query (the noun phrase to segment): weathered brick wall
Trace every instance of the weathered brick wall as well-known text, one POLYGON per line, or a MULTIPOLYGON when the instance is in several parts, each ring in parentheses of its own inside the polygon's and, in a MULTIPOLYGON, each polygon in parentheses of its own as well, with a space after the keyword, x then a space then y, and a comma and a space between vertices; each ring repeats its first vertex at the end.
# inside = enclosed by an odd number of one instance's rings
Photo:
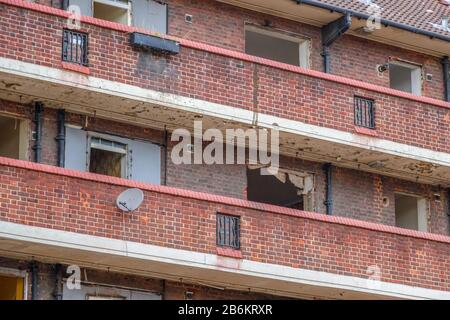
MULTIPOLYGON (((395 225, 395 209, 394 192, 405 192, 426 198, 430 201, 429 232, 441 234, 450 234, 450 220, 447 215, 447 197, 445 191, 428 185, 420 184, 349 169, 333 167, 333 214, 388 225, 395 225), (441 194, 441 202, 434 201, 434 193, 441 194), (389 205, 385 208, 382 203, 384 197, 388 197, 389 205)), ((247 178, 246 173, 246 165, 175 165, 171 160, 171 153, 174 142, 169 142, 167 158, 167 186, 242 199, 246 199, 247 178)), ((66 123, 81 126, 88 130, 150 141, 164 146, 164 133, 161 131, 73 113, 66 113, 66 123)), ((321 163, 308 161, 292 157, 280 156, 280 168, 295 171, 306 171, 314 174, 315 182, 313 198, 313 211, 325 214, 325 177, 321 163)), ((55 139, 57 134, 56 113, 54 109, 44 108, 44 115, 42 147, 42 163, 57 166, 57 143, 55 139)), ((0 100, 0 114, 8 114, 28 120, 30 126, 29 133, 35 128, 31 121, 33 109, 31 107, 0 100)), ((30 149, 34 143, 30 138, 29 160, 33 160, 34 151, 30 149)), ((162 161, 161 177, 165 177, 164 168, 164 161, 162 161)), ((162 160, 164 156, 164 148, 162 148, 162 160)))
POLYGON ((435 237, 426 239, 419 237, 416 232, 386 227, 382 229, 368 224, 358 225, 357 221, 346 224, 336 223, 335 218, 328 218, 321 215, 308 214, 295 210, 214 197, 184 193, 184 197, 172 194, 170 189, 163 188, 164 192, 157 192, 149 186, 135 185, 145 190, 145 199, 140 209, 126 216, 123 227, 123 215, 114 205, 116 196, 125 188, 125 180, 88 174, 83 175, 91 181, 62 175, 64 170, 56 169, 62 174, 50 174, 46 172, 2 165, 0 169, 1 186, 0 191, 0 220, 103 237, 108 237, 174 248, 216 254, 215 212, 230 213, 241 216, 241 245, 244 259, 353 276, 365 277, 368 266, 375 265, 381 268, 383 281, 446 290, 450 290, 450 276, 447 271, 450 266, 450 247, 444 238, 435 237))
MULTIPOLYGON (((322 49, 321 42, 321 32, 320 28, 287 19, 252 11, 211 0, 167 0, 169 7, 169 34, 182 38, 215 45, 225 48, 245 52, 245 34, 244 27, 246 23, 258 25, 264 25, 266 21, 270 21, 274 29, 278 29, 311 39, 311 69, 323 71, 323 60, 321 56, 322 49), (185 14, 193 15, 193 22, 188 24, 185 20, 185 14)), ((389 57, 396 57, 423 65, 424 69, 424 74, 429 73, 433 75, 433 82, 423 82, 423 95, 439 99, 444 99, 444 89, 442 67, 439 58, 349 35, 345 35, 330 47, 331 61, 331 73, 342 76, 384 86, 389 87, 389 71, 380 77, 375 69, 377 65, 387 63, 389 57)), ((54 7, 60 8, 60 1, 54 1, 54 7)), ((40 0, 41 4, 48 4, 51 0, 40 0)))
MULTIPOLYGON (((93 76, 126 83, 160 91, 172 93, 250 110, 257 107, 260 112, 316 125, 354 132, 353 105, 354 94, 376 100, 376 126, 380 138, 445 152, 450 152, 450 113, 449 109, 362 89, 310 76, 259 65, 184 47, 179 55, 170 57, 154 55, 132 49, 128 42, 128 34, 85 24, 86 29, 90 34, 90 69, 93 76)), ((0 36, 0 56, 60 68, 60 42, 64 19, 3 5, 1 24, 5 31, 0 36), (34 37, 37 41, 23 41, 34 37), (26 23, 33 20, 33 24, 26 23)))
MULTIPOLYGON (((252 292, 213 288, 202 285, 165 280, 107 271, 87 268, 81 268, 81 284, 83 287, 85 281, 99 285, 138 290, 143 290, 156 293, 161 295, 163 299, 170 300, 183 300, 187 291, 193 293, 192 300, 198 300, 218 299, 223 300, 231 299, 233 300, 274 299, 283 299, 282 297, 252 292)), ((54 300, 56 289, 56 278, 55 265, 41 262, 36 262, 38 270, 37 300, 54 300)), ((30 270, 30 261, 0 257, 0 268, 5 268, 28 271, 30 270)), ((31 274, 28 272, 28 299, 31 299, 31 291, 32 287, 31 274)), ((66 270, 67 266, 63 265, 62 270, 66 270)), ((63 272, 63 278, 69 275, 63 272)))

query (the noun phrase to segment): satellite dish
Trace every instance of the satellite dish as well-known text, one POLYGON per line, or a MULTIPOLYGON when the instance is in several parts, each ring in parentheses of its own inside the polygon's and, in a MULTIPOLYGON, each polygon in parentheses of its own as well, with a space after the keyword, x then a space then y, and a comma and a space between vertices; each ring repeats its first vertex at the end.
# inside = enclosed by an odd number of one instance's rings
POLYGON ((117 197, 116 204, 118 208, 125 212, 130 212, 134 211, 139 208, 142 203, 144 198, 144 194, 142 190, 135 188, 131 188, 133 189, 128 189, 124 191, 117 197))

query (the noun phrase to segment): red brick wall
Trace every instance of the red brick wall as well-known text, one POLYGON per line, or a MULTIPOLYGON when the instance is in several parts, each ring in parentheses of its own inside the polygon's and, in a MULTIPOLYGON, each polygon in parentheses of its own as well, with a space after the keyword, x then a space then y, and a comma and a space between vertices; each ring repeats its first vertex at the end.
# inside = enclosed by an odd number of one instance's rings
MULTIPOLYGON (((447 200, 445 192, 436 187, 409 182, 354 170, 333 167, 333 185, 334 215, 342 216, 389 225, 395 225, 395 211, 394 192, 401 192, 409 193, 429 199, 430 203, 429 232, 444 234, 450 234, 450 227, 446 204, 447 200), (382 206, 383 197, 388 197, 390 204, 386 207, 382 206), (434 201, 434 193, 441 194, 441 202, 434 201)), ((174 165, 170 158, 173 142, 169 144, 167 174, 167 185, 172 187, 232 197, 242 199, 246 199, 247 178, 245 165, 174 165)), ((154 143, 163 144, 163 132, 148 128, 130 125, 98 118, 70 113, 66 113, 66 123, 82 126, 88 130, 150 141, 154 143)), ((314 174, 315 179, 314 202, 313 212, 325 213, 325 178, 321 163, 313 162, 291 157, 280 156, 280 168, 296 171, 306 171, 314 174)), ((57 143, 55 139, 57 134, 56 115, 56 110, 44 108, 44 117, 42 147, 42 163, 57 166, 57 143)), ((34 127, 31 121, 32 117, 32 108, 9 102, 0 99, 0 115, 5 114, 28 119, 31 131, 34 127)), ((29 160, 33 160, 34 154, 30 147, 35 143, 30 140, 29 160)), ((161 176, 165 176, 163 165, 161 176)), ((163 149, 161 157, 165 156, 163 149)))
MULTIPOLYGON (((338 224, 332 217, 325 221, 322 215, 312 215, 293 210, 282 210, 282 215, 277 207, 258 205, 216 198, 214 203, 204 198, 186 198, 168 193, 154 192, 149 186, 139 185, 145 192, 145 201, 139 210, 126 216, 125 229, 123 225, 123 216, 114 205, 115 198, 126 186, 88 181, 77 178, 34 171, 2 165, 0 169, 1 186, 0 191, 0 220, 105 237, 109 237, 174 248, 215 254, 215 212, 230 213, 241 216, 241 240, 243 259, 366 278, 368 266, 375 265, 381 269, 383 281, 444 290, 450 290, 450 276, 447 271, 450 266, 450 247, 444 238, 418 238, 414 232, 386 228, 382 231, 366 224, 368 229, 349 224, 338 224), (121 233, 126 230, 126 236, 121 233)), ((106 178, 111 182, 124 183, 122 179, 106 178)), ((84 174, 85 177, 95 178, 93 174, 84 174)))
MULTIPOLYGON (((380 138, 445 152, 450 151, 450 136, 448 128, 450 124, 450 113, 448 109, 361 89, 309 76, 241 61, 192 49, 182 48, 181 54, 173 57, 164 57, 133 50, 128 44, 128 34, 86 25, 86 29, 90 32, 90 51, 91 75, 164 92, 173 93, 241 108, 252 109, 256 102, 259 112, 346 131, 354 131, 353 106, 353 98, 355 94, 375 99, 377 111, 377 129, 380 138)), ((64 23, 64 19, 3 5, 1 24, 5 31, 0 36, 0 55, 6 57, 60 68, 60 38, 64 23), (39 42, 23 42, 24 37, 32 38, 38 35, 39 42), (34 24, 26 24, 25 20, 33 20, 34 24)))
MULTIPOLYGON (((323 60, 321 56, 322 49, 320 28, 294 21, 248 10, 211 0, 167 0, 169 7, 169 34, 183 38, 210 44, 243 52, 245 51, 245 34, 244 29, 245 23, 263 25, 267 19, 272 22, 273 28, 297 34, 301 37, 306 37, 312 39, 311 56, 311 69, 323 71, 323 60), (185 18, 186 13, 193 16, 193 23, 186 23, 185 18)), ((433 74, 433 82, 423 82, 423 95, 439 99, 444 99, 444 88, 442 70, 439 58, 353 36, 346 35, 333 44, 330 49, 331 59, 331 73, 342 76, 384 86, 389 87, 389 75, 387 71, 381 78, 376 71, 376 66, 388 62, 388 57, 396 57, 424 65, 424 74, 429 73, 433 74)), ((60 8, 60 3, 56 0, 54 7, 60 8)), ((51 0, 40 0, 44 5, 51 0)))

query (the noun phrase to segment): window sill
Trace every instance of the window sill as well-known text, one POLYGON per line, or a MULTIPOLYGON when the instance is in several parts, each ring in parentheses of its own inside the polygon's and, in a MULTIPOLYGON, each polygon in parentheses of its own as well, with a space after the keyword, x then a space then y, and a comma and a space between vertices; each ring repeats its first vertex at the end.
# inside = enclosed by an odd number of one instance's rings
POLYGON ((217 247, 216 250, 217 255, 222 256, 229 257, 237 259, 243 259, 241 250, 232 249, 232 248, 217 247))
POLYGON ((378 137, 378 132, 376 130, 362 127, 355 126, 355 131, 356 133, 370 136, 374 137, 378 137))
POLYGON ((68 70, 84 74, 88 75, 90 74, 90 70, 89 67, 78 65, 73 63, 65 62, 61 62, 61 64, 62 68, 68 70))

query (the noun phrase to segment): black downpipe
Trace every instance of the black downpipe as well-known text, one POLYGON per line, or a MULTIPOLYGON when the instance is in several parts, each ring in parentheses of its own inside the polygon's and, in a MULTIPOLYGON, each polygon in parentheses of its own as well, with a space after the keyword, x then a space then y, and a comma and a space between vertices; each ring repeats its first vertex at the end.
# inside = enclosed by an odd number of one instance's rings
POLYGON ((34 138, 35 142, 33 147, 32 148, 34 151, 34 160, 37 164, 41 162, 41 153, 42 145, 41 147, 42 127, 42 120, 43 104, 40 102, 35 102, 34 118, 35 130, 35 134, 34 138))
MULTIPOLYGON (((355 17, 367 20, 370 18, 370 14, 365 14, 360 12, 324 3, 319 1, 311 0, 292 0, 299 4, 303 4, 313 6, 319 8, 336 12, 343 14, 350 14, 355 17)), ((432 32, 420 29, 411 26, 384 19, 380 19, 380 22, 382 25, 389 26, 408 31, 414 33, 423 35, 445 41, 450 42, 450 37, 439 34, 432 32)))
POLYGON ((323 46, 322 57, 323 55, 324 71, 326 73, 331 73, 331 66, 330 59, 329 46, 323 46))
POLYGON ((163 176, 164 174, 163 181, 163 185, 167 185, 167 173, 168 155, 168 132, 166 128, 164 128, 164 138, 163 136, 164 141, 163 145, 164 151, 164 155, 163 159, 164 165, 164 169, 163 176))
POLYGON ((58 112, 57 117, 58 129, 58 133, 55 139, 57 141, 58 155, 58 166, 60 167, 64 167, 65 165, 65 110, 63 109, 59 109, 58 112))
POLYGON ((54 265, 55 275, 55 285, 54 294, 55 300, 62 300, 62 292, 63 280, 62 282, 63 276, 63 269, 61 264, 56 264, 54 265))
POLYGON ((351 16, 348 14, 336 20, 331 22, 323 27, 321 31, 322 43, 323 50, 322 54, 324 61, 324 73, 331 73, 330 53, 329 49, 332 44, 338 39, 350 28, 352 20, 351 16))
POLYGON ((323 167, 326 178, 326 199, 324 203, 326 207, 326 211, 327 215, 332 215, 333 211, 333 199, 332 192, 333 192, 332 185, 332 163, 328 163, 323 165, 323 167))
POLYGON ((445 97, 445 101, 450 102, 450 83, 449 66, 450 62, 448 57, 444 57, 442 60, 443 71, 444 83, 445 97))
POLYGON ((31 278, 31 300, 37 300, 38 298, 38 266, 36 262, 34 261, 33 260, 30 264, 31 278))
POLYGON ((450 188, 447 189, 447 193, 448 209, 448 216, 450 216, 450 188))

